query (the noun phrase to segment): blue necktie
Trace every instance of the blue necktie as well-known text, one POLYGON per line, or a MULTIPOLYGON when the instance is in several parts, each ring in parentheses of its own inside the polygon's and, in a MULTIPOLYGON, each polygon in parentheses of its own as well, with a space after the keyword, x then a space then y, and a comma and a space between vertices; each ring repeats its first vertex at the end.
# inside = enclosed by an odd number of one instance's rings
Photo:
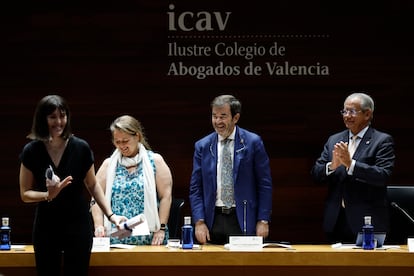
POLYGON ((226 139, 222 141, 223 145, 222 153, 222 157, 221 180, 221 198, 223 202, 226 207, 231 207, 233 204, 233 164, 229 147, 230 139, 226 139))

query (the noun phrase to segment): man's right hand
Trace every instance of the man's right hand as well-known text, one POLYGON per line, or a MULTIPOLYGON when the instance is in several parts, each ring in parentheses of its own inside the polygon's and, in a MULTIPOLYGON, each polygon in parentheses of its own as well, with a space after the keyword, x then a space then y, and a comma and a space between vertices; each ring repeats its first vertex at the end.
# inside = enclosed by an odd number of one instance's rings
POLYGON ((195 227, 195 236, 199 243, 202 244, 206 244, 208 240, 209 241, 210 241, 210 237, 208 228, 204 221, 200 220, 196 222, 195 227))

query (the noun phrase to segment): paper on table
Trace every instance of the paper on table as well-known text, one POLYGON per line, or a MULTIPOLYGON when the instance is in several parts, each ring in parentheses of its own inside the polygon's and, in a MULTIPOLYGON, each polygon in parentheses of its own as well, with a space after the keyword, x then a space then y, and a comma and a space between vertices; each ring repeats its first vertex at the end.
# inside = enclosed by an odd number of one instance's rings
POLYGON ((398 245, 384 245, 381 247, 375 249, 380 250, 394 249, 398 249, 402 248, 398 245))
POLYGON ((110 238, 108 237, 94 237, 93 239, 92 252, 105 252, 110 251, 110 238))
POLYGON ((291 248, 292 246, 290 244, 282 243, 264 243, 263 246, 263 248, 291 248))
POLYGON ((137 246, 133 245, 123 244, 111 244, 110 246, 111 248, 126 249, 131 249, 137 246))
MULTIPOLYGON (((362 249, 362 246, 358 246, 355 244, 349 244, 336 243, 331 245, 331 247, 335 249, 362 249)), ((398 245, 384 245, 381 247, 377 247, 376 250, 381 250, 394 249, 398 249, 401 247, 398 245)))
POLYGON ((12 249, 18 251, 24 251, 26 246, 27 245, 13 245, 12 243, 11 248, 12 249))
POLYGON ((407 243, 409 251, 410 252, 414 252, 414 238, 407 238, 407 243))
POLYGON ((225 249, 229 249, 231 251, 258 251, 263 249, 263 237, 259 236, 230 236, 229 239, 229 243, 224 246, 225 249))

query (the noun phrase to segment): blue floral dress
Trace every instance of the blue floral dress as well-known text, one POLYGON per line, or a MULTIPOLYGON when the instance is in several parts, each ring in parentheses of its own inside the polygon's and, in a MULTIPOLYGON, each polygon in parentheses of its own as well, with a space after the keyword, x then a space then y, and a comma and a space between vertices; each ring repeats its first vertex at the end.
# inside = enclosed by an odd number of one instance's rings
MULTIPOLYGON (((128 218, 131 218, 144 212, 144 181, 142 163, 141 161, 137 166, 136 170, 130 173, 124 165, 117 164, 114 182, 112 188, 111 204, 113 212, 119 215, 122 215, 128 218)), ((149 235, 141 236, 132 236, 122 239, 111 237, 110 240, 111 244, 122 243, 122 244, 141 245, 151 245, 153 233, 149 235)), ((153 157, 153 152, 147 151, 149 159, 155 173, 155 165, 153 157)), ((168 233, 168 229, 166 229, 165 237, 163 243, 166 244, 169 235, 168 233)))

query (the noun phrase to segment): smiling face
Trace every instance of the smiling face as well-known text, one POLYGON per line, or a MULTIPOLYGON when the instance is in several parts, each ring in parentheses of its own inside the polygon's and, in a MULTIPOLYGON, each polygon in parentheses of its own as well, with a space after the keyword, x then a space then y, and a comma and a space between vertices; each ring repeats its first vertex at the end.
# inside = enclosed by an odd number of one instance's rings
POLYGON ((60 137, 64 131, 65 128, 67 123, 67 117, 66 113, 62 110, 56 108, 54 112, 53 112, 47 116, 47 120, 49 132, 50 137, 60 137))
POLYGON ((364 110, 361 109, 361 100, 358 98, 351 98, 346 100, 344 104, 343 117, 344 122, 346 127, 354 134, 358 133, 364 128, 370 124, 372 112, 370 109, 364 110))
POLYGON ((238 112, 233 118, 231 114, 230 105, 226 104, 222 106, 213 106, 212 109, 212 123, 213 127, 218 134, 223 137, 226 138, 233 132, 235 126, 239 119, 240 115, 238 112))
POLYGON ((127 157, 131 157, 135 156, 138 152, 138 148, 139 136, 138 134, 134 135, 129 134, 123 131, 116 129, 113 132, 113 143, 116 148, 120 151, 122 155, 127 157))

